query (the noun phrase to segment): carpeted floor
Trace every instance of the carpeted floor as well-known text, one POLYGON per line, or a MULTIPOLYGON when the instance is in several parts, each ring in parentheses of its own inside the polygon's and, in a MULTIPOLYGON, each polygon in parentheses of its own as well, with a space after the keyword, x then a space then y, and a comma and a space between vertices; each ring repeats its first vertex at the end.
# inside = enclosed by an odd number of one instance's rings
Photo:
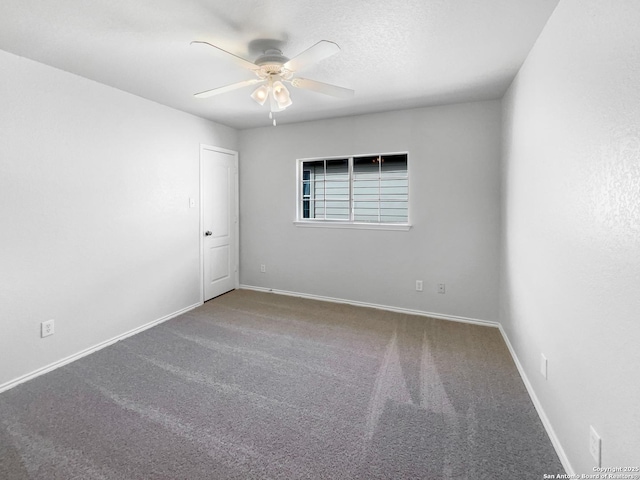
POLYGON ((241 290, 225 294, 186 314, 0 394, 0 479, 9 479, 417 479, 541 479, 544 473, 564 472, 497 329, 330 303, 241 290))

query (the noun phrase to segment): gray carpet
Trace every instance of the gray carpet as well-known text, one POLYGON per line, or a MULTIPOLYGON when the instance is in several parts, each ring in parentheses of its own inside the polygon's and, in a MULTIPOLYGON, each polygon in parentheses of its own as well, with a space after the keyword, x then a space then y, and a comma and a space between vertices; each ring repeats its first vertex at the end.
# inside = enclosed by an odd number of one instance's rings
POLYGON ((0 479, 514 479, 541 479, 544 473, 564 472, 497 329, 311 300, 240 290, 218 297, 195 310, 0 394, 0 479))

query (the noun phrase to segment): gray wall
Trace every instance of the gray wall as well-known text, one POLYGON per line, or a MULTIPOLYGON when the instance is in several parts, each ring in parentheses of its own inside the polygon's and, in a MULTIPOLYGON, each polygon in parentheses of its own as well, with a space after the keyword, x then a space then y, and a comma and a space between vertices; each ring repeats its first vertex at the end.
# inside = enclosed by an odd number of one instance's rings
POLYGON ((199 209, 189 209, 188 197, 199 198, 199 143, 237 149, 237 131, 171 109, 94 82, 0 51, 0 342, 0 380, 2 384, 198 302, 201 289, 199 270, 199 209), (55 319, 56 334, 40 339, 40 321, 55 319))
POLYGON ((640 464, 640 128, 640 27, 640 10, 637 1, 562 0, 552 16, 504 100, 503 231, 500 319, 529 379, 575 471, 590 474, 595 463, 589 453, 589 425, 593 425, 602 438, 602 462, 604 466, 636 466, 640 464), (539 361, 541 352, 548 358, 548 381, 539 374, 539 361))
POLYGON ((501 139, 501 113, 499 100, 400 111, 240 131, 241 284, 491 321, 497 320, 499 228, 499 163, 501 139), (296 158, 409 151, 411 231, 396 231, 308 228, 294 226, 296 211, 296 158), (447 284, 447 294, 436 294, 436 283, 447 284), (415 282, 419 279, 424 281, 424 292, 415 292, 415 282), (266 264, 267 273, 260 273, 260 264, 266 264))

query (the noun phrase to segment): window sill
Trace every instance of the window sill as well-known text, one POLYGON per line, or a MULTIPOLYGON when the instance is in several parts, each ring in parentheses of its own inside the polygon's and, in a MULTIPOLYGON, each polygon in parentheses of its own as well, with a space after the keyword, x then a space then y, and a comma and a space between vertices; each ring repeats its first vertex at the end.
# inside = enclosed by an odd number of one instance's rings
POLYGON ((294 225, 298 227, 325 228, 350 229, 382 230, 403 231, 409 231, 412 225, 406 224, 393 224, 371 223, 359 223, 332 221, 293 221, 294 225))

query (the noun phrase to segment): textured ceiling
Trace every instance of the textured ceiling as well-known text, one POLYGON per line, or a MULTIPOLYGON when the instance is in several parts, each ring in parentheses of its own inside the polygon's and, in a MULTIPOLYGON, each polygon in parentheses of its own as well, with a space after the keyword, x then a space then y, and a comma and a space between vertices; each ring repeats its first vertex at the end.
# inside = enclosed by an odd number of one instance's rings
POLYGON ((291 88, 292 106, 278 115, 278 122, 283 123, 454 102, 501 98, 559 0, 274 0, 268 1, 246 0, 58 0, 46 3, 40 0, 1 0, 0 5, 0 49, 23 56, 181 110, 237 128, 269 125, 268 108, 250 100, 251 86, 207 99, 193 98, 193 93, 252 78, 253 74, 233 63, 233 58, 204 45, 190 45, 191 40, 204 40, 252 61, 261 53, 250 47, 260 39, 272 39, 290 59, 323 38, 337 43, 342 51, 299 73, 305 77, 354 89, 356 93, 352 99, 341 99, 291 88))

